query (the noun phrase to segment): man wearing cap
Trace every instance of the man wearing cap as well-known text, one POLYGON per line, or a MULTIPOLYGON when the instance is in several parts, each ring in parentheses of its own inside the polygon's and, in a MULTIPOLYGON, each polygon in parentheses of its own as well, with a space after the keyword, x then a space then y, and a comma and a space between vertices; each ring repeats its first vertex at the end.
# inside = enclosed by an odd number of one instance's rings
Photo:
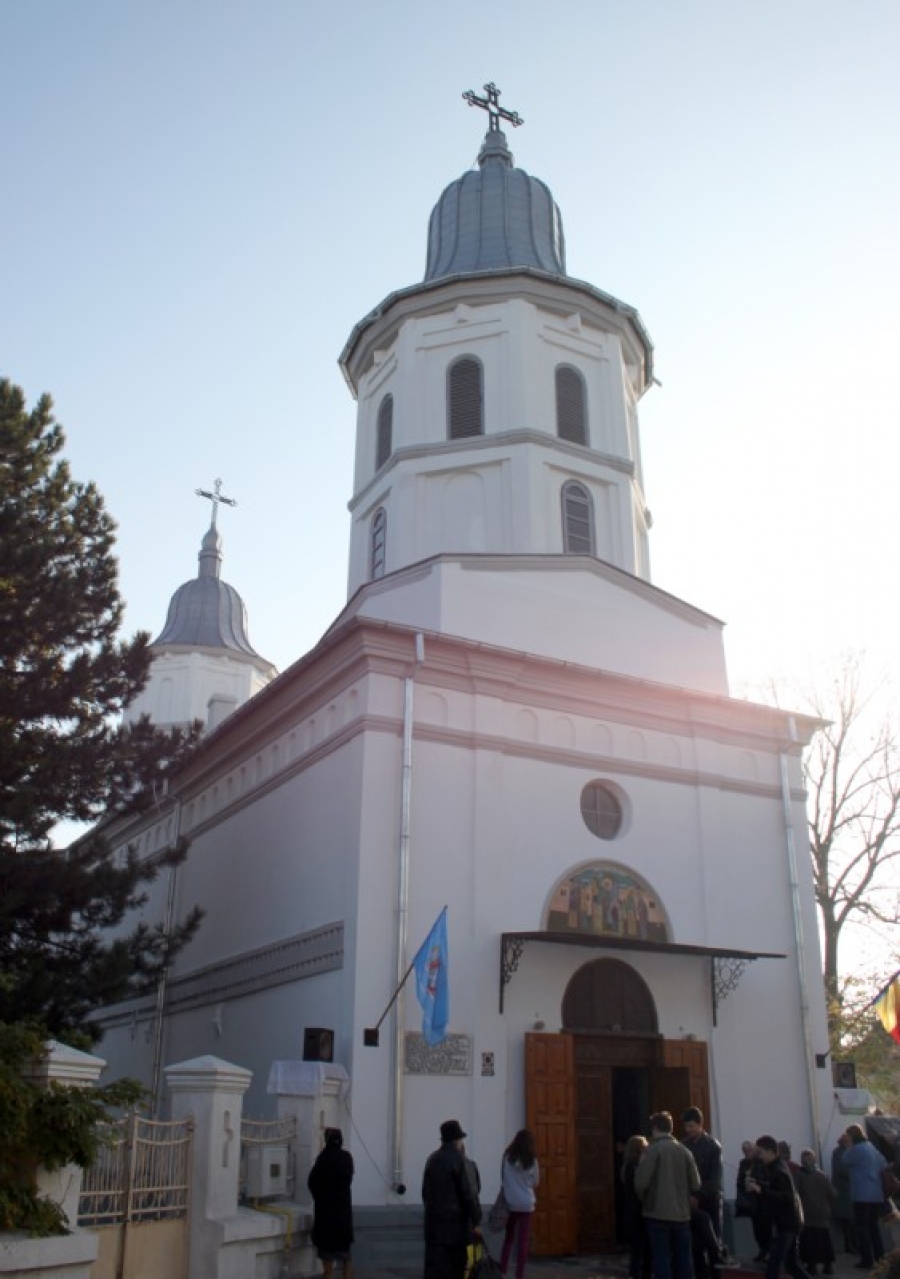
POLYGON ((428 1157, 423 1173, 422 1198, 425 1207, 424 1226, 425 1249, 424 1270, 425 1279, 462 1279, 465 1270, 467 1247, 474 1235, 480 1235, 481 1207, 467 1171, 463 1143, 466 1135, 457 1120, 448 1120, 440 1125, 441 1146, 428 1157))

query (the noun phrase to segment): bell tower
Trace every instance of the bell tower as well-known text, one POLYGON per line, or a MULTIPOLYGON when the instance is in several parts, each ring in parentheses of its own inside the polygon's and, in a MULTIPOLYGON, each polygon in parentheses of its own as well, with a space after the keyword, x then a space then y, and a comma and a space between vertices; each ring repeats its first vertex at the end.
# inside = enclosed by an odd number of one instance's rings
POLYGON ((351 596, 365 583, 442 554, 589 556, 649 581, 649 520, 641 470, 637 404, 652 378, 652 345, 636 311, 590 284, 567 275, 561 214, 547 185, 516 166, 500 121, 521 125, 521 116, 499 107, 499 91, 490 83, 483 98, 470 91, 465 100, 488 111, 489 123, 476 166, 446 187, 430 216, 424 281, 391 294, 354 327, 339 363, 358 403, 356 449, 348 587, 351 596))

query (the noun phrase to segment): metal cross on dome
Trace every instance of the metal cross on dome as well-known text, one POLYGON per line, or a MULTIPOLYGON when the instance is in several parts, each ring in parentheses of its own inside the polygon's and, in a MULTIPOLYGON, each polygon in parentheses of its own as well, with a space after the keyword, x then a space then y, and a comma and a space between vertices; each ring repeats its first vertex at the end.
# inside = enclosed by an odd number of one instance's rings
POLYGON ((213 492, 197 488, 195 494, 212 501, 212 514, 211 527, 215 529, 216 525, 217 512, 219 504, 225 504, 233 507, 237 505, 237 500, 226 497, 221 494, 222 481, 219 477, 215 479, 213 492))
POLYGON ((470 106, 476 106, 487 111, 489 116, 489 132, 499 131, 501 118, 516 128, 525 122, 517 112, 512 112, 500 107, 499 102, 500 92, 494 82, 483 85, 487 97, 480 97, 470 90, 463 93, 463 97, 470 106))

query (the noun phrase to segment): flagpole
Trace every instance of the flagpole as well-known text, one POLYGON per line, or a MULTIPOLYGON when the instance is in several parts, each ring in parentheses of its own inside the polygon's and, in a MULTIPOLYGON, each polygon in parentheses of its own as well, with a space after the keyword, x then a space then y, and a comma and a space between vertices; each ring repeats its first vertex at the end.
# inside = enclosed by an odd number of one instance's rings
MULTIPOLYGON (((415 967, 424 945, 431 935, 434 925, 419 948, 401 978, 382 1014, 375 1026, 364 1028, 364 1045, 378 1047, 378 1031, 387 1014, 396 1001, 410 975, 415 967)), ((445 904, 437 917, 435 924, 449 907, 445 904)))
POLYGON ((374 1027, 368 1028, 364 1031, 365 1036, 375 1035, 374 1043, 367 1043, 367 1046, 378 1046, 377 1033, 382 1023, 397 999, 414 968, 416 960, 414 958, 407 968, 378 1021, 374 1027))

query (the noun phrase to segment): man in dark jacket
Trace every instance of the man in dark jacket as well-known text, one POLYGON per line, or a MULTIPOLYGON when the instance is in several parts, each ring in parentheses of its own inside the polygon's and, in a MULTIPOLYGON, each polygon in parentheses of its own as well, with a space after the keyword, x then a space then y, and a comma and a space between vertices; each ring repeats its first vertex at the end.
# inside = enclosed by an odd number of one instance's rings
POLYGON ((429 1156, 423 1172, 422 1197, 425 1209, 424 1228, 425 1248, 424 1279, 463 1279, 468 1244, 480 1234, 481 1209, 466 1166, 463 1144, 466 1135, 457 1120, 450 1120, 440 1124, 441 1146, 429 1156))
POLYGON ((722 1240, 722 1213, 723 1195, 722 1172, 722 1153, 720 1143, 704 1129, 704 1116, 698 1107, 689 1107, 682 1116, 684 1135, 681 1142, 694 1157, 701 1183, 698 1193, 692 1198, 691 1232, 692 1253, 695 1279, 710 1279, 715 1268, 729 1263, 729 1256, 722 1240))
POLYGON ((777 1141, 771 1135, 764 1135, 757 1140, 756 1145, 764 1168, 765 1182, 752 1178, 747 1178, 747 1191, 760 1197, 760 1210, 768 1215, 772 1223, 772 1240, 766 1265, 766 1279, 778 1279, 782 1268, 796 1279, 809 1279, 808 1273, 799 1261, 797 1246, 799 1232, 803 1222, 802 1210, 792 1176, 787 1166, 779 1157, 777 1141))

